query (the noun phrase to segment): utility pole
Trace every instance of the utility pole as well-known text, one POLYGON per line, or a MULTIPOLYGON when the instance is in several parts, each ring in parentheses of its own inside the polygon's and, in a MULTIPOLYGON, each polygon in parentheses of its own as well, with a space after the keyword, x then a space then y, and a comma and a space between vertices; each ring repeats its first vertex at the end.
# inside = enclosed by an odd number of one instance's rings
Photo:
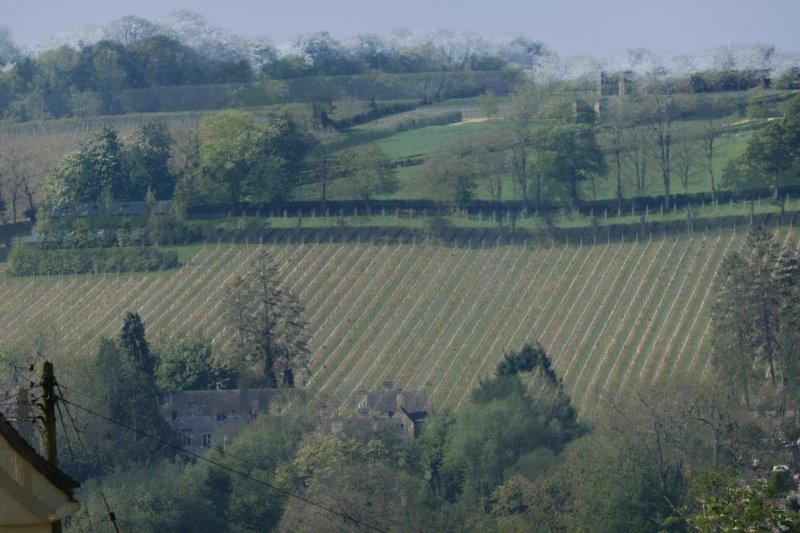
MULTIPOLYGON (((41 384, 43 392, 41 405, 43 418, 44 430, 44 447, 45 457, 54 467, 58 467, 57 449, 55 401, 55 380, 53 366, 51 362, 45 360, 41 376, 42 380, 41 384)), ((57 520, 51 524, 51 528, 52 533, 61 533, 62 529, 61 521, 57 520)))

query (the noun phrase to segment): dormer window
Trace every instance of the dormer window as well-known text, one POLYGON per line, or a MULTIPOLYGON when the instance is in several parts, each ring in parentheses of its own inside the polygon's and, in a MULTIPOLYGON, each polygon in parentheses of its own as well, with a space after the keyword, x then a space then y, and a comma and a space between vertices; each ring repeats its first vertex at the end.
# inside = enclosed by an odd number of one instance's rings
POLYGON ((226 414, 222 413, 218 413, 216 416, 216 421, 219 422, 226 420, 226 414))

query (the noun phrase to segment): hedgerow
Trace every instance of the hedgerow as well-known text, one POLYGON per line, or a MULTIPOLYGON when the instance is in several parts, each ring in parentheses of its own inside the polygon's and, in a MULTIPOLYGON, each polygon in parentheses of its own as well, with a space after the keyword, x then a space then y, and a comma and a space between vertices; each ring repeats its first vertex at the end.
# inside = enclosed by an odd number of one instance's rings
POLYGON ((45 250, 22 246, 15 246, 9 255, 8 267, 7 271, 10 275, 19 276, 114 272, 155 271, 175 268, 180 265, 176 252, 162 250, 157 248, 129 247, 45 250))

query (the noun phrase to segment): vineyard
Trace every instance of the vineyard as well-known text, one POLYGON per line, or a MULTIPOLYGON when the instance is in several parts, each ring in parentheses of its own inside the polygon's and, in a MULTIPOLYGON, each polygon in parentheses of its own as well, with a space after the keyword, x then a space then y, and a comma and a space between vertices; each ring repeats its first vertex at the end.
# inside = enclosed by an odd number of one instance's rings
MULTIPOLYGON (((700 377, 708 370, 710 345, 710 308, 714 299, 713 280, 725 253, 741 245, 745 229, 727 228, 675 235, 657 235, 599 242, 454 248, 425 243, 395 245, 316 243, 267 246, 280 268, 281 277, 306 306, 305 319, 309 322, 311 354, 307 384, 313 391, 340 401, 392 379, 405 388, 426 388, 438 407, 462 404, 473 386, 493 369, 504 350, 519 348, 525 341, 542 341, 582 412, 591 414, 603 394, 623 394, 634 386, 685 372, 700 377)), ((199 330, 210 336, 217 347, 223 348, 230 335, 224 320, 224 283, 241 270, 258 246, 217 244, 196 248, 180 270, 160 273, 4 278, 0 282, 0 320, 4 323, 5 342, 15 342, 35 328, 46 328, 62 339, 65 353, 84 353, 94 348, 98 336, 116 333, 125 310, 139 311, 155 344, 199 330)), ((776 228, 782 241, 788 243, 792 229, 776 228)))

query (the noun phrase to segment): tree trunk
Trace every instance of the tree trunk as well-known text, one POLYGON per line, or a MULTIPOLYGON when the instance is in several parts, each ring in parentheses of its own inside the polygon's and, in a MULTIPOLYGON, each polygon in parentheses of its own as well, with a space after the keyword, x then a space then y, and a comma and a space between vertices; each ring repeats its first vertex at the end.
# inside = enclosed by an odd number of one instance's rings
POLYGON ((616 197, 617 207, 621 208, 623 198, 622 195, 622 167, 621 154, 619 150, 617 150, 615 155, 617 171, 616 192, 616 197))
POLYGON ((578 190, 578 181, 576 177, 573 177, 570 184, 570 193, 572 200, 574 208, 577 209, 580 207, 580 202, 578 190))
POLYGON ((709 141, 708 156, 708 170, 710 178, 711 191, 712 195, 712 200, 716 201, 716 188, 715 177, 713 167, 713 139, 709 141))
POLYGON ((522 178, 524 179, 520 179, 520 184, 521 190, 523 197, 523 205, 527 208, 529 204, 527 179, 522 178))
POLYGON ((774 193, 774 199, 776 199, 777 200, 779 192, 779 174, 776 172, 774 175, 774 190, 773 195, 774 193))

